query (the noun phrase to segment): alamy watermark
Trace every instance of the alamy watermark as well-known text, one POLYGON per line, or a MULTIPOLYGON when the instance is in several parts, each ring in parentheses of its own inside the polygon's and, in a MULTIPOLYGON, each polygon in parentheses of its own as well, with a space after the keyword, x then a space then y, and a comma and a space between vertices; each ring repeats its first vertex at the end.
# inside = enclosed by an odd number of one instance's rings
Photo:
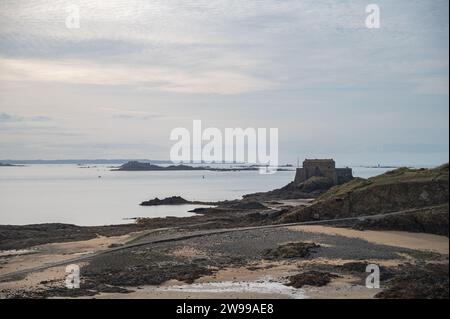
POLYGON ((380 287, 380 269, 378 265, 374 264, 369 264, 366 268, 366 273, 370 273, 366 278, 366 287, 370 289, 379 289, 380 287))
POLYGON ((202 131, 202 124, 201 120, 194 120, 193 123, 192 133, 186 128, 181 127, 173 129, 170 135, 171 140, 176 142, 172 147, 170 153, 170 160, 175 163, 247 163, 259 165, 261 174, 272 174, 276 172, 278 167, 278 128, 248 128, 244 129, 240 128, 225 128, 224 132, 216 128, 207 128, 202 131))
POLYGON ((381 27, 380 14, 380 7, 376 4, 370 4, 366 6, 366 12, 368 15, 366 18, 365 23, 366 27, 370 29, 378 29, 381 27))
MULTIPOLYGON (((373 3, 365 6, 365 12, 368 14, 365 20, 365 26, 370 29, 378 29, 381 27, 380 18, 380 8, 378 4, 373 3)), ((80 29, 80 9, 78 5, 71 4, 66 7, 66 13, 68 14, 65 20, 65 26, 69 29, 80 29)))
POLYGON ((67 289, 79 289, 80 287, 80 269, 78 265, 74 264, 66 266, 66 273, 69 273, 66 277, 65 283, 67 289))
POLYGON ((68 13, 68 14, 65 20, 65 24, 68 29, 79 29, 80 27, 80 10, 79 6, 75 5, 70 5, 66 7, 66 13, 68 13))

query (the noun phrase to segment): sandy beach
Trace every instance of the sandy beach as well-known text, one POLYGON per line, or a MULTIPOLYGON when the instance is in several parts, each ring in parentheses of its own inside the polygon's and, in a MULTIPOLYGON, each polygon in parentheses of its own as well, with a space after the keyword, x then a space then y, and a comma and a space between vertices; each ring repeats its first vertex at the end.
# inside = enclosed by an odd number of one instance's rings
MULTIPOLYGON (((145 255, 151 251, 152 264, 167 263, 186 267, 178 272, 169 273, 167 279, 156 284, 123 285, 127 292, 102 292, 88 293, 82 289, 74 294, 69 289, 67 298, 175 298, 186 299, 205 298, 248 298, 252 299, 267 298, 372 298, 383 289, 369 289, 364 286, 365 272, 344 271, 340 266, 353 263, 376 264, 381 267, 394 268, 404 263, 415 264, 426 262, 448 264, 448 237, 418 233, 383 231, 358 231, 350 229, 324 226, 291 226, 274 230, 268 229, 235 232, 145 246, 94 257, 97 253, 108 250, 111 245, 123 245, 133 239, 144 240, 147 236, 141 233, 112 237, 99 237, 91 240, 62 243, 54 243, 36 246, 29 252, 14 256, 13 252, 8 256, 3 252, 0 276, 15 271, 40 266, 81 256, 93 255, 92 259, 80 262, 82 281, 85 272, 88 280, 107 282, 109 275, 102 279, 104 264, 110 262, 113 270, 115 265, 120 265, 133 255, 145 255), (317 252, 306 258, 266 259, 260 255, 262 251, 288 243, 299 242, 313 242, 320 246, 317 252), (330 272, 338 276, 325 286, 305 286, 298 289, 289 285, 288 277, 310 270, 330 272), (186 277, 185 271, 200 273, 192 277, 186 277)), ((64 289, 65 266, 58 266, 30 273, 20 278, 0 282, 0 296, 6 297, 12 294, 32 294, 50 297, 65 297, 51 294, 52 289, 64 289)), ((136 277, 147 275, 145 271, 136 277)), ((165 236, 152 234, 148 236, 165 236)), ((139 262, 135 267, 141 267, 139 262)), ((159 271, 165 272, 158 266, 159 271)))

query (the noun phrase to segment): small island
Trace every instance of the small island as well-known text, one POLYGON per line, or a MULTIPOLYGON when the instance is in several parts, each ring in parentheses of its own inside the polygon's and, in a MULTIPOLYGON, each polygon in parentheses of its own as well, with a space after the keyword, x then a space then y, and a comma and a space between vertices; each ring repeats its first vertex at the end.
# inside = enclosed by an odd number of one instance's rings
POLYGON ((22 167, 25 165, 20 165, 5 163, 1 163, 0 161, 0 167, 22 167))
POLYGON ((204 168, 188 166, 186 165, 180 165, 162 166, 156 165, 149 163, 134 161, 130 161, 113 170, 118 171, 176 171, 199 170, 205 170, 204 168))
MULTIPOLYGON (((196 167, 182 164, 178 165, 163 166, 155 165, 150 163, 134 161, 131 161, 124 164, 117 168, 111 169, 114 171, 206 171, 227 172, 250 171, 259 171, 260 166, 256 165, 249 166, 247 167, 243 166, 239 167, 223 168, 215 168, 208 166, 204 166, 196 167)), ((282 171, 286 169, 279 169, 276 171, 282 171)))
POLYGON ((143 206, 150 206, 169 205, 182 205, 189 204, 193 203, 179 196, 173 196, 167 198, 161 199, 157 198, 147 201, 142 202, 140 205, 143 206))

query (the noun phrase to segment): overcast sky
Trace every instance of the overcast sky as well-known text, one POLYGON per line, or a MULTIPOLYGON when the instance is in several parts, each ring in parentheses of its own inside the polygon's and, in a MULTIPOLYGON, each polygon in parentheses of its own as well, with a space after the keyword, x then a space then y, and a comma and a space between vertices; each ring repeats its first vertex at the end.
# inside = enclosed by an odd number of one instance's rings
POLYGON ((169 139, 171 130, 176 127, 190 128, 194 119, 202 120, 204 127, 278 127, 280 137, 280 161, 294 163, 297 157, 334 157, 339 164, 438 164, 448 161, 449 153, 449 63, 449 5, 447 0, 346 1, 338 0, 180 0, 37 1, 2 0, 0 4, 0 159, 129 158, 168 159, 172 143, 169 139), (365 28, 366 6, 371 3, 377 3, 381 10, 381 29, 365 28), (80 29, 68 29, 65 24, 70 4, 80 7, 80 29))

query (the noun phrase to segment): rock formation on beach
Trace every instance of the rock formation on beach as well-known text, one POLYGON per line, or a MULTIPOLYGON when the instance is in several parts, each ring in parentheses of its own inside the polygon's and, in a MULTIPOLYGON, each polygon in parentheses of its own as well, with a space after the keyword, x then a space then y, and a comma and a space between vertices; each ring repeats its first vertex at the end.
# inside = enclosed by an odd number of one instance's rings
POLYGON ((361 221, 360 226, 375 227, 383 225, 387 227, 413 231, 429 231, 440 234, 448 235, 449 168, 448 164, 432 169, 415 169, 401 168, 367 179, 357 178, 345 184, 333 187, 329 191, 318 197, 310 207, 297 207, 281 218, 280 222, 297 222, 315 220, 321 220, 393 213, 405 211, 405 214, 386 217, 369 221, 361 221), (389 223, 383 218, 389 218, 389 223))
POLYGON ((270 191, 244 195, 244 199, 249 200, 258 200, 262 201, 267 200, 306 199, 315 198, 323 194, 334 186, 343 184, 352 180, 353 179, 352 170, 351 168, 344 168, 340 169, 335 167, 335 162, 331 159, 322 159, 310 160, 306 159, 303 164, 303 168, 297 168, 294 181, 281 188, 270 191))

